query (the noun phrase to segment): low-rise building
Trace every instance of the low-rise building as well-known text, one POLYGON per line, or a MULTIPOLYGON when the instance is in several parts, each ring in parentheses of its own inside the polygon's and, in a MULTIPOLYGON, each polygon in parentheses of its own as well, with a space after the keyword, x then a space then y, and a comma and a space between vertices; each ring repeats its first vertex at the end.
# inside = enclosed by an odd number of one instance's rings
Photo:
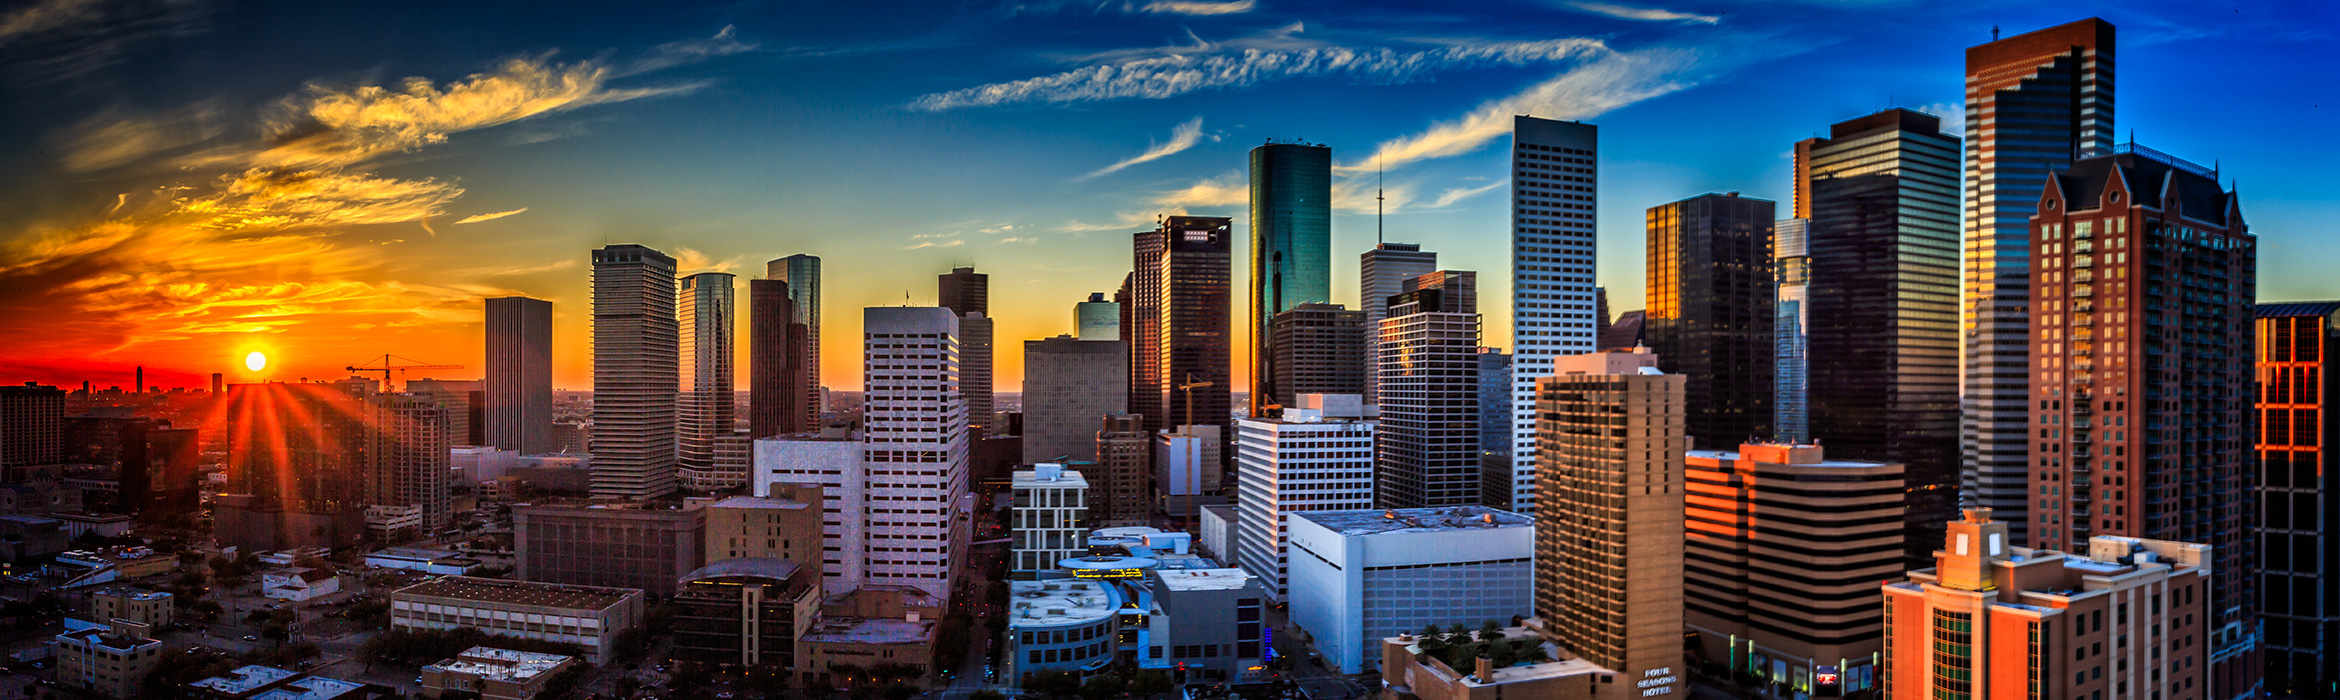
POLYGON ((107 587, 91 592, 89 617, 95 622, 102 624, 118 620, 144 625, 152 629, 168 629, 174 622, 174 602, 172 594, 125 587, 107 587))
POLYGON ((1515 626, 1500 629, 1500 639, 1481 641, 1474 635, 1447 634, 1428 638, 1405 633, 1382 640, 1380 668, 1384 700, 1499 700, 1503 698, 1532 698, 1536 700, 1620 700, 1666 695, 1677 678, 1671 674, 1644 679, 1620 678, 1616 672, 1576 656, 1534 628, 1515 626))
POLYGON ((1117 655, 1118 612, 1125 598, 1117 588, 1103 581, 1070 579, 1060 580, 1009 582, 1005 681, 1019 686, 1035 674, 1061 671, 1075 673, 1083 677, 1109 671, 1117 655))
POLYGON ((819 619, 800 636, 797 669, 803 683, 840 683, 840 667, 866 670, 889 664, 931 669, 934 648, 943 602, 915 586, 872 585, 829 596, 822 604, 819 619))
POLYGON ((677 612, 672 626, 674 659, 736 667, 768 665, 792 669, 797 666, 796 642, 818 616, 821 603, 820 574, 788 560, 773 558, 735 558, 714 562, 684 577, 671 601, 677 612))
POLYGON ((64 524, 69 538, 77 539, 86 534, 93 534, 103 537, 122 537, 129 534, 134 523, 134 516, 123 514, 80 512, 61 512, 49 515, 64 524))
POLYGON ((1011 482, 1014 500, 1010 530, 1013 534, 1011 576, 1032 579, 1040 571, 1057 568, 1057 562, 1086 554, 1089 485, 1083 474, 1058 463, 1040 463, 1030 470, 1013 472, 1011 482))
POLYGON ((367 506, 364 512, 365 529, 379 542, 399 542, 408 541, 424 534, 425 515, 423 505, 402 506, 377 504, 367 506))
POLYGON ((421 693, 422 697, 437 698, 450 691, 476 694, 482 700, 531 700, 544 691, 548 683, 562 672, 577 666, 577 659, 569 656, 475 646, 452 658, 423 667, 421 671, 421 693))
POLYGON ((1189 680, 1232 680, 1242 671, 1263 663, 1265 650, 1263 624, 1265 596, 1257 578, 1240 568, 1207 568, 1199 569, 1156 569, 1149 571, 1153 608, 1148 620, 1150 631, 1142 667, 1184 670, 1189 680))
POLYGON ((1194 543, 1199 554, 1232 564, 1236 560, 1233 548, 1237 513, 1234 505, 1209 505, 1198 508, 1199 533, 1194 543))
POLYGON ((823 486, 811 483, 776 483, 768 485, 770 496, 732 496, 705 504, 705 555, 709 561, 738 558, 775 558, 798 562, 816 572, 823 570, 824 550, 823 486))
POLYGON ((262 573, 263 594, 269 598, 293 601, 305 601, 340 592, 340 577, 331 569, 316 569, 295 567, 262 573))
POLYGON ((93 551, 87 550, 76 550, 59 553, 47 568, 49 573, 66 580, 60 587, 70 588, 145 577, 168 573, 176 568, 176 558, 142 546, 125 546, 93 551))
POLYGON ((11 514, 0 516, 0 560, 17 561, 56 554, 67 550, 71 539, 60 520, 47 517, 11 514))
POLYGON ((196 681, 182 686, 182 696, 188 700, 368 700, 397 696, 396 691, 388 687, 330 678, 259 665, 249 665, 234 670, 225 675, 196 681))
POLYGON ((1477 627, 1488 621, 1509 624, 1514 618, 1532 615, 1534 535, 1532 518, 1479 505, 1429 508, 1291 513, 1288 519, 1291 575, 1290 620, 1307 633, 1327 665, 1346 675, 1372 670, 1380 660, 1380 640, 1430 625, 1477 627))
POLYGON ((440 630, 470 627, 492 634, 573 644, 583 648, 590 663, 606 663, 618 634, 641 623, 645 596, 642 590, 447 576, 409 586, 391 593, 391 629, 440 630))
POLYGON ((129 698, 138 693, 147 675, 161 665, 163 643, 155 638, 149 626, 127 620, 112 620, 107 626, 70 631, 55 636, 56 670, 55 680, 58 684, 115 698, 129 698))
POLYGON ((400 547, 385 549, 367 554, 363 562, 367 567, 409 570, 438 575, 465 575, 484 566, 478 559, 464 556, 455 550, 400 547))
POLYGON ((600 504, 590 505, 521 504, 513 506, 517 578, 528 581, 585 586, 637 588, 658 596, 672 595, 678 580, 702 564, 705 558, 705 509, 669 509, 600 504))

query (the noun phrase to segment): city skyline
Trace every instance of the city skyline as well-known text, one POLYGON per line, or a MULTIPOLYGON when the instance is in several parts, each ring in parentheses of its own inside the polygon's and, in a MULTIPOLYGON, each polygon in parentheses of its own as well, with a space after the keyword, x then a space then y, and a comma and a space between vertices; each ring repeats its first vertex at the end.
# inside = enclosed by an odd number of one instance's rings
MULTIPOLYGON (((0 271, 0 329, 26 338, 0 372, 55 385, 131 385, 131 367, 146 366, 149 386, 200 386, 212 371, 237 381, 339 378, 339 367, 380 351, 467 367, 439 378, 482 375, 482 298, 521 294, 554 302, 554 385, 589 388, 589 250, 629 242, 675 253, 680 274, 720 270, 751 277, 760 261, 804 252, 829 258, 824 384, 856 390, 854 308, 935 302, 923 279, 966 263, 994 276, 1001 345, 1071 331, 1063 306, 1117 285, 1128 235, 1166 214, 1234 215, 1238 251, 1249 245, 1243 155, 1262 140, 1299 138, 1334 146, 1332 302, 1355 306, 1356 277, 1342 261, 1373 246, 1376 161, 1386 173, 1386 240, 1420 243, 1453 269, 1505 270, 1509 250, 1503 193, 1508 128, 1484 129, 1471 117, 1515 113, 1586 120, 1602 128, 1596 283, 1609 289, 1614 313, 1640 308, 1640 210, 1712 191, 1787 201, 1793 141, 1887 106, 1915 107, 1960 125, 1962 52, 1999 27, 2009 36, 2096 14, 2122 28, 2120 136, 2217 162, 2230 179, 2244 177, 2270 252, 2261 298, 2320 298, 2313 273, 2340 253, 2310 233, 2340 205, 2296 172, 2335 146, 2262 134, 2233 118, 2176 108, 2206 79, 2232 85, 2245 115, 2321 113, 2313 92, 2273 88, 2335 67, 2328 9, 2292 7, 2199 10, 2182 5, 1793 8, 1579 4, 1486 7, 1469 16, 1387 5, 1345 9, 1236 1, 1165 11, 974 5, 897 26, 876 18, 750 10, 608 11, 506 34, 468 27, 418 45, 336 45, 272 30, 325 8, 200 8, 154 17, 118 7, 20 26, 0 92, 51 107, 6 114, 12 229, 0 233, 12 262, 0 271), (1168 60, 1241 69, 1148 93, 1079 79, 1081 66, 1163 67, 1168 60), (977 178, 906 171, 890 154, 998 162, 977 178), (1243 65, 1245 51, 1315 56, 1307 69, 1243 65), (195 58, 237 79, 181 79, 160 68, 195 58), (1708 107, 1747 99, 1766 105, 1714 130, 1708 107), (1429 39, 1371 28, 1421 18, 1429 39), (1782 84, 1847 87, 1772 100, 1782 84), (946 54, 970 59, 942 74, 917 69, 946 54), (495 98, 481 114, 454 108, 462 95, 495 98), (257 349, 271 358, 264 372, 245 371, 240 359, 257 349), (879 76, 843 86, 836 75, 879 76)), ((1509 347, 1511 309, 1489 304, 1486 344, 1509 347)), ((1020 385, 1021 352, 998 357, 999 390, 1020 385)), ((386 30, 423 25, 432 12, 369 16, 386 30)), ((1510 294, 1506 275, 1489 275, 1491 299, 1510 294)), ((1236 384, 1247 385, 1247 358, 1234 354, 1236 384)))

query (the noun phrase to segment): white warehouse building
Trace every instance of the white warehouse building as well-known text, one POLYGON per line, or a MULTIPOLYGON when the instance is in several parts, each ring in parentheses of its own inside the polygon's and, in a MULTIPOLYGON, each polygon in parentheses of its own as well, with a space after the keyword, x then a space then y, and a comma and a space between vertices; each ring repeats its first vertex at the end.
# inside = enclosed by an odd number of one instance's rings
POLYGON ((1382 639, 1422 630, 1427 625, 1478 627, 1488 620, 1510 627, 1513 617, 1532 615, 1534 531, 1532 517, 1480 506, 1291 513, 1287 544, 1290 551, 1289 613, 1292 623, 1307 633, 1328 666, 1345 675, 1379 669, 1382 639))

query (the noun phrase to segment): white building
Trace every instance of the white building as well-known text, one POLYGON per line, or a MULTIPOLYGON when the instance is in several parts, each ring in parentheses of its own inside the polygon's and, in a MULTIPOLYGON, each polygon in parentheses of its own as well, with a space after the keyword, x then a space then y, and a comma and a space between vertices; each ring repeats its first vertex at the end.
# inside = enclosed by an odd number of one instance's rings
POLYGON ((1234 506, 1229 505, 1202 506, 1199 510, 1199 534, 1194 544, 1200 554, 1225 562, 1234 563, 1234 535, 1238 515, 1234 506))
POLYGON ((1532 615, 1534 532, 1531 517, 1479 506, 1449 507, 1294 514, 1290 519, 1288 547, 1292 548, 1289 619, 1308 633, 1328 666, 1345 675, 1379 668, 1381 639, 1423 629, 1427 625, 1478 627, 1489 620, 1510 627, 1513 617, 1532 615))
POLYGON ((1025 574, 1058 568, 1057 563, 1087 553, 1088 485, 1081 472, 1066 470, 1062 464, 1040 463, 1031 470, 1012 472, 1013 501, 1012 528, 1014 536, 1010 574, 1025 574))
POLYGON ((261 582, 264 596, 275 599, 294 601, 306 601, 341 591, 339 578, 331 569, 288 568, 263 573, 261 582))
POLYGON ((1592 352, 1597 342, 1594 293, 1596 199, 1598 179, 1596 125, 1516 116, 1512 150, 1512 301, 1514 366, 1537 370, 1515 372, 1512 380, 1511 509, 1525 514, 1533 511, 1537 454, 1536 381, 1556 357, 1592 352))
POLYGON ((755 441, 754 496, 772 498, 775 484, 820 484, 824 490, 823 547, 825 552, 823 590, 838 592, 852 591, 864 584, 868 553, 865 525, 870 519, 858 516, 868 505, 862 457, 864 447, 858 434, 837 428, 820 433, 760 439, 755 441))
POLYGON ((1187 425, 1158 431, 1154 444, 1154 491, 1159 502, 1154 505, 1157 510, 1180 520, 1196 517, 1196 510, 1201 507, 1227 503, 1226 486, 1222 456, 1224 443, 1220 425, 1187 425))
POLYGON ((448 630, 469 626, 490 634, 574 644, 582 648, 591 663, 608 663, 617 635, 641 622, 644 609, 644 592, 638 589, 566 585, 453 576, 432 579, 391 592, 390 624, 392 630, 448 630))
POLYGON ((1374 422, 1364 416, 1365 411, 1357 395, 1301 394, 1296 406, 1284 409, 1282 418, 1251 418, 1238 420, 1238 520, 1235 547, 1236 563, 1260 578, 1267 593, 1277 601, 1285 600, 1287 588, 1285 537, 1287 513, 1370 509, 1373 495, 1374 422))
POLYGON ((1119 587, 1105 581, 1068 579, 1047 581, 1010 581, 1007 642, 1002 682, 1019 686, 1033 674, 1059 671, 1075 673, 1083 677, 1111 670, 1118 648, 1118 613, 1128 599, 1119 587))
POLYGON ((456 474, 457 483, 467 487, 476 487, 487 481, 503 478, 520 465, 520 452, 481 446, 457 446, 450 449, 450 467, 456 474))

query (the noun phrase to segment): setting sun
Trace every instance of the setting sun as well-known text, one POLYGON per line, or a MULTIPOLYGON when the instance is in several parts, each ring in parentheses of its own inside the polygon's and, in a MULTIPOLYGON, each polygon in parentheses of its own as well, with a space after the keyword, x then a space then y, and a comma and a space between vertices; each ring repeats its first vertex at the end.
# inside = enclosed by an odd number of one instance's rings
POLYGON ((254 351, 247 355, 245 359, 245 364, 248 370, 255 372, 261 371, 267 365, 267 358, 262 352, 254 351))

